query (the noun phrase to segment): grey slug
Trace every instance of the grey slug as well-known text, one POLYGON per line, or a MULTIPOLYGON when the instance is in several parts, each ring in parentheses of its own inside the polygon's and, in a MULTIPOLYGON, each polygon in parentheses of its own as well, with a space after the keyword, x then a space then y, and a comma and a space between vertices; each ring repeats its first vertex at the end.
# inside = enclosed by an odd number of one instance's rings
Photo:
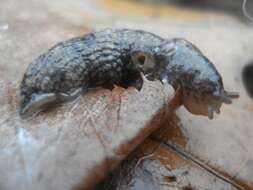
POLYGON ((230 104, 232 99, 238 97, 238 93, 230 92, 224 90, 221 76, 211 62, 191 43, 183 39, 165 39, 151 33, 139 30, 123 29, 106 29, 94 32, 59 43, 37 58, 30 64, 25 73, 20 87, 21 101, 20 116, 25 117, 43 109, 48 105, 52 103, 69 101, 74 99, 82 92, 95 87, 106 87, 110 88, 115 84, 126 86, 133 85, 140 89, 141 81, 140 73, 146 75, 149 80, 158 80, 169 83, 176 89, 180 88, 182 92, 182 104, 191 112, 195 114, 207 115, 209 118, 213 118, 213 112, 218 113, 222 103, 230 104))

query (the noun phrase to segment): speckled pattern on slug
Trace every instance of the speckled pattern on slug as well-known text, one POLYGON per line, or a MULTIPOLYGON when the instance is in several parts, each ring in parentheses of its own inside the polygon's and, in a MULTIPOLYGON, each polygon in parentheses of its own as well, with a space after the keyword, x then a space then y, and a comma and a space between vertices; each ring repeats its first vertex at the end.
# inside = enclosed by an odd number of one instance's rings
MULTIPOLYGON (((40 56, 30 64, 24 76, 21 86, 21 115, 35 110, 42 107, 47 104, 65 100, 66 98, 77 97, 75 92, 79 89, 84 91, 90 88, 101 86, 112 86, 113 84, 124 85, 127 81, 136 86, 140 86, 140 72, 144 73, 151 80, 157 79, 161 81, 166 81, 173 85, 175 88, 182 87, 184 94, 198 103, 201 101, 206 104, 205 96, 210 95, 210 99, 215 99, 213 93, 218 98, 229 101, 229 95, 224 91, 221 78, 214 66, 195 46, 183 39, 164 39, 151 33, 139 30, 121 29, 104 29, 104 30, 93 32, 80 37, 74 38, 64 42, 59 43, 40 56)), ((219 105, 214 104, 215 109, 218 109, 219 105)))

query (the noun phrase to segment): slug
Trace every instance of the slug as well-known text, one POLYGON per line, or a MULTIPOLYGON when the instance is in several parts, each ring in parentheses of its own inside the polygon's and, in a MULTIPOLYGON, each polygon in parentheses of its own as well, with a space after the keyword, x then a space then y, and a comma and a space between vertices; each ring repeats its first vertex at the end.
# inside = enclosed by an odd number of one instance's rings
POLYGON ((150 80, 159 80, 164 83, 167 82, 172 85, 175 89, 180 89, 182 93, 182 103, 191 113, 205 115, 212 119, 214 112, 219 113, 222 103, 230 104, 233 98, 237 98, 238 94, 224 90, 222 79, 220 75, 212 63, 191 43, 183 39, 165 39, 154 34, 140 30, 122 29, 106 29, 94 32, 59 43, 33 61, 28 67, 21 82, 20 93, 21 98, 20 115, 23 117, 29 116, 43 109, 48 105, 53 103, 70 101, 76 98, 81 93, 91 88, 102 87, 106 87, 110 88, 115 84, 125 86, 133 85, 137 88, 141 88, 141 77, 140 73, 142 73, 150 80))

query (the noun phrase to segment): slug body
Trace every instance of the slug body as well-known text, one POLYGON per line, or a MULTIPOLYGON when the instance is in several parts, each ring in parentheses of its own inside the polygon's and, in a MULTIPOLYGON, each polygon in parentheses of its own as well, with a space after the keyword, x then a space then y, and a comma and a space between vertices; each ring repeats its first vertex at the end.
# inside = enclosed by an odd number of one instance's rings
POLYGON ((213 111, 218 111, 222 103, 231 103, 231 99, 239 96, 234 93, 230 93, 224 90, 221 77, 213 65, 195 46, 183 39, 164 39, 156 35, 144 31, 124 29, 119 30, 111 29, 105 29, 63 42, 56 45, 45 53, 40 56, 30 64, 24 76, 21 86, 21 107, 20 112, 21 116, 28 116, 52 103, 69 101, 75 98, 82 92, 90 88, 101 87, 111 87, 115 84, 124 86, 133 85, 140 89, 141 81, 140 72, 144 73, 148 79, 153 80, 157 79, 163 82, 168 82, 176 88, 180 88, 182 93, 182 102, 189 111, 196 114, 208 115, 211 119, 213 116, 213 111))

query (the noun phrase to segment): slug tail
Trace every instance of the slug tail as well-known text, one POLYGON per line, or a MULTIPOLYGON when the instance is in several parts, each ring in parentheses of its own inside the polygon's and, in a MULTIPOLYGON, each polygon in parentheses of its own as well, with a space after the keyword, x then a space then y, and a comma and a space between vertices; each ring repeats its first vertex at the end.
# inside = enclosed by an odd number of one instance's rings
POLYGON ((42 109, 45 105, 49 105, 51 103, 56 102, 57 98, 55 94, 56 93, 49 93, 45 94, 33 94, 29 97, 25 97, 21 104, 20 115, 23 118, 25 118, 34 114, 42 110, 42 109))

